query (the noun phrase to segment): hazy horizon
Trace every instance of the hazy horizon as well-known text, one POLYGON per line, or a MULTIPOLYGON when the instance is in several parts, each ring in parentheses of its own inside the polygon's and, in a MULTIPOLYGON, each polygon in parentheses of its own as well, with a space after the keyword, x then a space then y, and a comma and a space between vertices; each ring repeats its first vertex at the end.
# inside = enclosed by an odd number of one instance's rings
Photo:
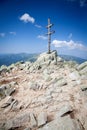
MULTIPOLYGON (((0 55, 17 55, 24 54, 28 55, 33 54, 31 55, 35 54, 38 55, 42 53, 45 53, 43 52, 31 53, 27 52, 29 53, 25 52, 21 52, 19 53, 0 53, 0 55)), ((86 60, 87 60, 87 58, 85 58, 77 56, 64 54, 58 54, 58 56, 62 56, 62 55, 74 57, 79 58, 86 60)))

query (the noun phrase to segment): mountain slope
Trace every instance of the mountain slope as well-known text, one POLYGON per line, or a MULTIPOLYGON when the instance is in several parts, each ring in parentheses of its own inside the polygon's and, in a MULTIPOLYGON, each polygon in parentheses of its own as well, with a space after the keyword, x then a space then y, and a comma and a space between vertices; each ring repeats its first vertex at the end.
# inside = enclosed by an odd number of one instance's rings
POLYGON ((0 130, 87 130, 87 62, 85 62, 79 65, 78 63, 73 64, 73 62, 66 62, 57 57, 61 60, 57 62, 56 58, 57 59, 56 53, 55 51, 50 54, 45 53, 40 55, 36 61, 32 63, 27 61, 28 62, 21 62, 11 65, 7 67, 3 65, 0 69, 0 130))

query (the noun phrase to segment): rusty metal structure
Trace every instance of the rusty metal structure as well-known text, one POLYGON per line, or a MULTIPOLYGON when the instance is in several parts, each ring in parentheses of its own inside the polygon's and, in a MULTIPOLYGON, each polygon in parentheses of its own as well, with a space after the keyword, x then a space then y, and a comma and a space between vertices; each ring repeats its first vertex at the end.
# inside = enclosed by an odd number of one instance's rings
POLYGON ((46 27, 48 30, 48 34, 47 32, 48 38, 48 54, 52 53, 51 52, 51 36, 54 32, 55 34, 55 31, 51 31, 51 27, 55 24, 51 24, 50 22, 50 18, 48 18, 48 25, 46 27))

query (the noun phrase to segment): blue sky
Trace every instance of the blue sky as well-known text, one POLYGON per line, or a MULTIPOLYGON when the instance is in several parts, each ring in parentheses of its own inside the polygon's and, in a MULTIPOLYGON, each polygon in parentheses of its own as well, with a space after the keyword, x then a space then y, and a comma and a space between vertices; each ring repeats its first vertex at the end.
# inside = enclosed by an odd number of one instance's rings
POLYGON ((85 0, 0 0, 0 53, 19 53, 23 52, 30 53, 37 53, 47 51, 47 45, 48 43, 46 35, 47 31, 46 27, 48 18, 50 18, 52 23, 54 23, 54 25, 51 30, 55 30, 55 34, 52 35, 52 43, 51 48, 52 50, 56 49, 58 52, 58 54, 72 55, 75 56, 85 58, 87 59, 87 1, 85 0))

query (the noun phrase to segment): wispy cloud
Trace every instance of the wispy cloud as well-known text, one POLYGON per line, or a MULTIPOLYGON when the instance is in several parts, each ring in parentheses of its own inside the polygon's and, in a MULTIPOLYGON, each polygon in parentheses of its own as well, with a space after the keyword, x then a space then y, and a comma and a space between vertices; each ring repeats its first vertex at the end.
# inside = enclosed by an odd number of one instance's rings
POLYGON ((86 5, 87 5, 87 1, 85 0, 80 0, 80 7, 82 7, 86 5))
POLYGON ((68 47, 68 49, 77 49, 87 51, 87 47, 82 44, 78 42, 76 42, 72 40, 69 41, 65 41, 53 40, 52 43, 55 47, 68 47))
POLYGON ((70 40, 72 37, 72 33, 70 33, 68 37, 70 40))
POLYGON ((43 28, 42 27, 41 25, 35 24, 35 27, 39 28, 43 28))
POLYGON ((47 38, 46 36, 42 35, 38 35, 37 38, 44 40, 48 39, 47 38))
POLYGON ((66 1, 74 2, 78 2, 80 6, 81 7, 85 7, 83 6, 87 5, 87 0, 68 0, 66 1))
POLYGON ((34 23, 35 21, 36 20, 27 13, 26 13, 22 15, 19 19, 24 22, 27 23, 29 22, 34 23))
POLYGON ((9 32, 10 34, 15 35, 16 35, 16 32, 9 32))
POLYGON ((0 33, 0 37, 5 37, 5 33, 0 33))

